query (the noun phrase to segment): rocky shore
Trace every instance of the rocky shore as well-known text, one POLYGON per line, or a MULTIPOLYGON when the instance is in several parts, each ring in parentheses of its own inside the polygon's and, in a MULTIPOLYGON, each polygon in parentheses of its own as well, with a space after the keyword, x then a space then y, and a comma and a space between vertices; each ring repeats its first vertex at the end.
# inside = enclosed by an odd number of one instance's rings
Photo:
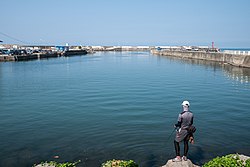
MULTIPOLYGON (((188 159, 187 161, 175 162, 171 161, 173 160, 172 159, 168 160, 166 164, 161 167, 201 167, 197 165, 196 166, 193 162, 192 164, 192 161, 188 159)), ((245 155, 238 155, 240 160, 242 160, 244 165, 245 161, 246 163, 246 160, 250 159, 250 157, 245 155)))
MULTIPOLYGON (((189 159, 187 161, 173 162, 171 158, 170 160, 168 160, 166 164, 160 167, 201 167, 195 164, 189 159)), ((243 167, 246 163, 246 160, 250 159, 250 157, 245 155, 239 154, 234 154, 236 155, 232 155, 234 156, 240 159, 237 160, 244 162, 243 163, 243 167)), ((47 163, 47 162, 45 163, 41 163, 37 165, 33 166, 36 167, 56 167, 56 165, 52 163, 47 163)), ((109 167, 119 167, 115 165, 113 166, 113 165, 109 167)))

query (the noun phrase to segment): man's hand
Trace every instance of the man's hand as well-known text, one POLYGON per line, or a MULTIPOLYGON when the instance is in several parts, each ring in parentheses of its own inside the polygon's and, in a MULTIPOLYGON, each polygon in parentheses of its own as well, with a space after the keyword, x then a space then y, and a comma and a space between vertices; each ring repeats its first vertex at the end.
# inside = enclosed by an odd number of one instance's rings
POLYGON ((195 138, 191 137, 190 136, 189 141, 191 144, 194 144, 194 139, 195 138))

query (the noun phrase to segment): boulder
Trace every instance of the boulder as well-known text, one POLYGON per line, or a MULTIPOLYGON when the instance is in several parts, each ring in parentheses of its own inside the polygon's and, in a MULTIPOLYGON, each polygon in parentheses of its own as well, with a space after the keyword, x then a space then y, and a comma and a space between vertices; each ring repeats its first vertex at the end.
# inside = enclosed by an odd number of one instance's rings
POLYGON ((187 161, 175 162, 171 161, 173 160, 168 160, 168 162, 164 165, 161 167, 200 167, 194 164, 188 159, 187 161))

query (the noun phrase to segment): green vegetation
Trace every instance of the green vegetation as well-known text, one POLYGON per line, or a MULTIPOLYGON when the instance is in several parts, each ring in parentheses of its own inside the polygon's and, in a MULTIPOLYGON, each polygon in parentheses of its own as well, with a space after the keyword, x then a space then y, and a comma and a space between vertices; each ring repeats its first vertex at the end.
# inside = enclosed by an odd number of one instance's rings
MULTIPOLYGON (((241 160, 239 155, 237 154, 230 154, 225 156, 219 157, 217 157, 206 163, 201 167, 250 167, 250 159, 248 159, 245 161, 241 160)), ((114 160, 109 160, 104 163, 102 163, 101 167, 139 167, 139 165, 132 160, 127 160, 129 161, 123 160, 118 160, 112 159, 114 160)), ((72 162, 60 163, 53 161, 47 162, 43 162, 39 164, 42 166, 47 166, 49 165, 55 167, 76 167, 78 163, 82 162, 79 159, 79 161, 71 163, 72 162)), ((34 167, 36 166, 35 164, 34 167)))
POLYGON ((139 165, 137 164, 132 160, 127 161, 123 160, 117 160, 113 159, 115 160, 110 160, 102 164, 102 167, 139 167, 139 165))
POLYGON ((245 164, 246 163, 245 167, 250 167, 250 159, 246 160, 245 164))
MULTIPOLYGON (((46 166, 50 165, 48 166, 61 167, 76 167, 77 164, 81 162, 80 160, 78 161, 72 163, 72 162, 59 163, 54 161, 46 162, 48 161, 44 162, 41 162, 40 165, 42 166, 46 166)), ((34 166, 36 166, 35 164, 34 166)))
POLYGON ((232 154, 224 156, 220 157, 217 157, 208 162, 203 165, 203 167, 250 167, 250 159, 246 160, 245 162, 241 160, 240 159, 238 154, 232 154))

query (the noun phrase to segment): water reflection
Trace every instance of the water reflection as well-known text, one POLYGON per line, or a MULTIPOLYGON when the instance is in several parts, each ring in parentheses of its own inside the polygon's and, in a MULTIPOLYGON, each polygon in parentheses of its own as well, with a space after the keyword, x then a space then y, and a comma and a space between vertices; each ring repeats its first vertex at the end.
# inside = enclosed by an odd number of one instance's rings
POLYGON ((232 79, 243 84, 244 83, 249 83, 250 79, 250 69, 246 68, 241 68, 228 65, 224 65, 226 66, 223 66, 223 71, 224 69, 225 74, 228 78, 232 79))

